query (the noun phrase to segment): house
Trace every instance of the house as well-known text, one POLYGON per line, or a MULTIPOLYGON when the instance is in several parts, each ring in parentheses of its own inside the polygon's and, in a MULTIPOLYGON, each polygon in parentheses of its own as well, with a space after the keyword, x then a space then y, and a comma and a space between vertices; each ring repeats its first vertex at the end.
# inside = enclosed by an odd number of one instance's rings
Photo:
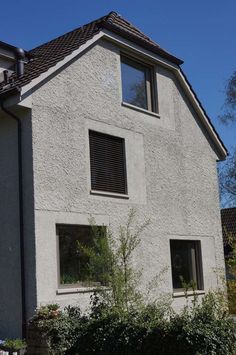
POLYGON ((26 321, 40 304, 55 302, 63 305, 76 303, 84 307, 88 304, 92 289, 83 282, 87 264, 75 254, 75 244, 78 239, 89 244, 91 237, 90 216, 94 217, 98 225, 110 226, 115 230, 124 223, 131 207, 135 208, 138 220, 142 222, 146 216, 151 219, 151 224, 144 232, 134 259, 134 267, 143 270, 142 290, 163 267, 167 267, 163 282, 156 291, 172 293, 176 309, 183 306, 185 301, 180 275, 186 280, 195 282, 198 294, 203 295, 208 289, 220 286, 216 271, 224 268, 224 262, 216 167, 216 161, 226 159, 227 151, 183 72, 181 68, 182 61, 162 48, 114 11, 105 16, 27 52, 2 42, 0 44, 0 100, 1 104, 0 119, 0 223, 1 227, 0 242, 0 338, 24 335, 26 321))
POLYGON ((221 209, 221 214, 222 230, 223 236, 224 252, 225 259, 226 261, 229 256, 232 251, 232 249, 230 245, 229 246, 228 238, 235 238, 236 241, 236 207, 228 208, 221 209))

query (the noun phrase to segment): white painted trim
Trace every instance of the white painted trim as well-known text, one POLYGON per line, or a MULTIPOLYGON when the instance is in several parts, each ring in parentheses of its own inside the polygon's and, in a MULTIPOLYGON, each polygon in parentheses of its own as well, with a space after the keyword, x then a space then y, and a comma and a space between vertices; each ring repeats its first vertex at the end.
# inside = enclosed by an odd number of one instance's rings
POLYGON ((120 36, 113 33, 109 31, 104 29, 104 30, 100 31, 104 33, 104 38, 109 40, 117 44, 121 47, 124 47, 129 50, 136 53, 136 54, 139 53, 140 57, 145 57, 147 60, 148 58, 154 63, 158 63, 166 67, 171 68, 176 68, 177 70, 178 66, 177 65, 155 54, 148 50, 141 47, 130 41, 125 39, 120 36))
POLYGON ((180 69, 178 69, 177 73, 176 73, 179 80, 182 84, 182 86, 185 90, 185 92, 190 101, 199 115, 199 117, 207 130, 207 131, 213 140, 216 145, 218 145, 218 148, 224 159, 225 159, 227 155, 227 151, 226 151, 221 143, 209 121, 199 103, 196 99, 193 91, 186 80, 180 69))
POLYGON ((140 56, 148 58, 153 61, 153 63, 159 64, 167 68, 173 72, 181 84, 183 89, 194 108, 199 116, 200 119, 217 148, 219 152, 219 159, 225 159, 227 155, 227 151, 223 146, 205 114, 199 103, 196 99, 192 89, 187 82, 180 69, 178 65, 176 65, 145 49, 109 31, 105 29, 101 31, 90 40, 73 52, 46 72, 42 74, 37 78, 33 80, 27 85, 22 88, 22 95, 27 95, 33 87, 41 82, 68 63, 73 59, 84 51, 101 38, 104 38, 113 42, 117 44, 122 47, 134 52, 139 53, 140 56))
POLYGON ((27 94, 29 90, 30 90, 35 86, 39 84, 48 77, 53 74, 64 66, 88 48, 99 39, 105 35, 101 32, 100 32, 96 35, 94 35, 92 39, 87 41, 86 43, 80 46, 77 50, 73 51, 70 55, 66 56, 63 60, 60 61, 54 66, 44 73, 43 73, 38 77, 34 79, 28 84, 22 87, 22 95, 23 95, 27 94))

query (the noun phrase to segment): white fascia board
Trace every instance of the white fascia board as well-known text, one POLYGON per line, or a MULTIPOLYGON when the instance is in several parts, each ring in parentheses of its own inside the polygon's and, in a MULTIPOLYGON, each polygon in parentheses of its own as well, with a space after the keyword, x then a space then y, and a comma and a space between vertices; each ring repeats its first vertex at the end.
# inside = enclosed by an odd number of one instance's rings
POLYGON ((105 35, 101 32, 100 32, 96 35, 94 35, 92 39, 88 40, 85 44, 81 45, 78 49, 73 51, 70 55, 66 56, 63 60, 59 61, 56 65, 52 67, 44 73, 41 74, 41 75, 34 79, 28 84, 22 87, 22 91, 21 94, 23 95, 27 95, 28 91, 30 95, 32 89, 53 74, 79 55, 93 44, 99 39, 105 35))
POLYGON ((202 108, 194 93, 186 79, 180 69, 178 69, 177 76, 182 85, 187 96, 190 101, 198 114, 198 116, 205 127, 208 133, 217 147, 220 154, 219 158, 224 160, 227 156, 227 151, 222 144, 219 139, 213 127, 209 121, 202 108))
POLYGON ((105 29, 101 31, 104 33, 104 38, 105 38, 119 45, 119 47, 123 47, 127 50, 134 52, 140 56, 145 57, 150 60, 168 68, 177 69, 178 69, 178 66, 152 52, 141 47, 130 41, 125 39, 120 36, 113 33, 105 29))
POLYGON ((144 56, 148 59, 152 60, 155 63, 163 66, 174 72, 174 73, 198 115, 205 128, 212 139, 218 150, 220 159, 225 159, 227 156, 227 152, 219 139, 207 117, 197 99, 193 91, 184 76, 179 66, 172 63, 149 51, 144 49, 128 40, 124 39, 120 36, 112 33, 111 31, 103 30, 104 34, 104 38, 105 38, 117 44, 122 47, 127 48, 125 49, 135 52, 140 54, 138 55, 144 56))

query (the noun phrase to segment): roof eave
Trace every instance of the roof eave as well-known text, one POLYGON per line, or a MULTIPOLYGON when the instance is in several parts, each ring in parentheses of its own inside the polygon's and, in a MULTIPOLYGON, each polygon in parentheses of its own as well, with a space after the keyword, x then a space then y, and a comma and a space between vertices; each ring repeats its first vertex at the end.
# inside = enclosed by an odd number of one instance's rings
POLYGON ((102 21, 100 27, 108 30, 115 33, 115 34, 119 35, 124 38, 133 42, 140 46, 145 48, 175 64, 179 65, 178 66, 183 64, 185 62, 184 61, 176 57, 165 51, 161 48, 157 46, 155 46, 140 38, 126 31, 110 22, 102 21))

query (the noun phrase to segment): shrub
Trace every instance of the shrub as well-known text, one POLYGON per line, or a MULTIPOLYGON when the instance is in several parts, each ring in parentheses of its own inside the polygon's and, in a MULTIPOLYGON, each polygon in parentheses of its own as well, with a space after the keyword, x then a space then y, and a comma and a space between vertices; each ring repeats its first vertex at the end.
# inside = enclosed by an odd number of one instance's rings
POLYGON ((45 339, 47 343, 50 350, 50 354, 64 354, 66 350, 72 347, 76 340, 80 335, 80 327, 82 326, 84 317, 82 316, 79 307, 66 307, 63 311, 59 310, 59 305, 47 305, 39 308, 36 312, 35 316, 30 320, 29 324, 29 328, 34 329, 38 331, 40 337, 45 339))
POLYGON ((0 348, 10 351, 12 351, 16 352, 20 350, 25 348, 26 346, 26 342, 23 340, 18 338, 16 339, 7 339, 1 343, 0 348))
POLYGON ((236 350, 235 346, 234 327, 232 320, 228 316, 227 309, 221 294, 211 292, 204 297, 201 303, 186 307, 179 315, 170 310, 170 317, 163 313, 158 305, 148 305, 142 308, 136 309, 131 308, 125 313, 119 313, 117 309, 111 308, 100 310, 100 316, 91 314, 82 328, 80 335, 72 348, 67 354, 89 355, 91 354, 106 355, 110 354, 119 355, 131 355, 136 354, 157 355, 178 355, 182 354, 197 355, 234 355, 236 350))
POLYGON ((89 273, 91 279, 95 279, 98 269, 103 276, 100 275, 100 279, 104 280, 104 284, 110 289, 97 288, 101 299, 112 307, 116 307, 121 311, 126 310, 132 305, 136 304, 142 301, 142 297, 137 287, 142 272, 136 271, 132 268, 132 255, 134 250, 136 249, 140 242, 140 235, 149 223, 149 219, 139 225, 135 224, 135 210, 131 209, 129 212, 126 224, 119 227, 118 235, 114 236, 110 228, 100 230, 93 219, 90 220, 94 237, 94 248, 90 248, 80 244, 80 248, 82 248, 83 252, 89 259, 89 273))

